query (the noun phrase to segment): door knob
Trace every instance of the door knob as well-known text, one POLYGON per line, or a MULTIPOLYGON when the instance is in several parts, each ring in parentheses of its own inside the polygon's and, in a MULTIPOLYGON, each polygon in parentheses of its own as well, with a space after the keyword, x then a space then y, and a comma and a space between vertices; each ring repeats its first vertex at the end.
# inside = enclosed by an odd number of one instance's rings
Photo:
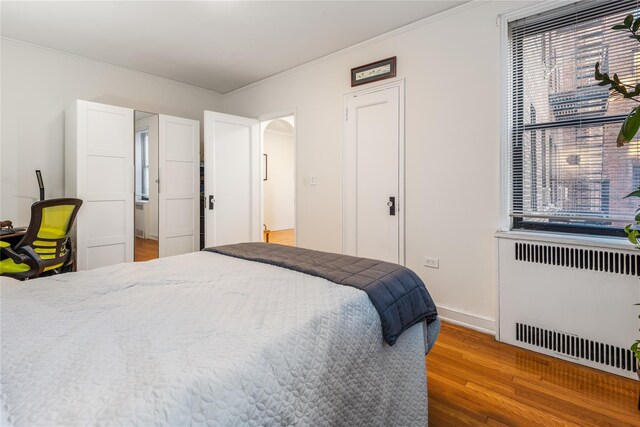
POLYGON ((395 216, 396 212, 395 205, 395 197, 389 197, 389 202, 388 200, 387 205, 389 208, 389 215, 394 216, 395 216))
POLYGON ((214 204, 215 200, 213 195, 209 195, 209 210, 213 210, 214 208, 214 204))

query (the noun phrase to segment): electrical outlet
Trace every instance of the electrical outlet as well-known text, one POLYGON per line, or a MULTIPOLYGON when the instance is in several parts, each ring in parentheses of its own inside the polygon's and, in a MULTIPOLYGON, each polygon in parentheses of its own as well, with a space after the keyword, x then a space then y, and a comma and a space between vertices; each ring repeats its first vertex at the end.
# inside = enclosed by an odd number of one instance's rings
POLYGON ((425 257, 424 260, 424 266, 437 269, 439 268, 439 259, 435 258, 425 257))

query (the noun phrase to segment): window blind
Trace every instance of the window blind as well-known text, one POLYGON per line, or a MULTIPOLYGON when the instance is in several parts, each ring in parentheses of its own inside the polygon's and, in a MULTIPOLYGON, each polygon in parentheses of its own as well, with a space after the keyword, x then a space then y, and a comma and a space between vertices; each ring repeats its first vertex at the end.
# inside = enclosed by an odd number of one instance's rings
POLYGON ((584 231, 599 234, 618 234, 633 219, 638 200, 622 198, 640 185, 640 142, 636 140, 621 148, 616 147, 616 138, 621 125, 631 109, 639 104, 635 101, 610 95, 607 87, 598 86, 594 76, 595 62, 601 62, 601 72, 616 73, 624 83, 635 84, 640 81, 640 43, 621 31, 611 30, 612 26, 621 23, 629 13, 640 16, 639 0, 619 0, 615 1, 583 1, 509 23, 509 131, 510 135, 511 215, 514 227, 563 231, 584 231))

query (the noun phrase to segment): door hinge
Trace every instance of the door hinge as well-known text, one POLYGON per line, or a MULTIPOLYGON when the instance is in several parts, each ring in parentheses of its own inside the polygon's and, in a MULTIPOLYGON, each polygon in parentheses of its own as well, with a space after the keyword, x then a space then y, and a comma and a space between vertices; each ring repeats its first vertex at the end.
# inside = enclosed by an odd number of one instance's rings
POLYGON ((345 112, 345 119, 347 122, 349 118, 348 111, 350 110, 346 109, 345 112))

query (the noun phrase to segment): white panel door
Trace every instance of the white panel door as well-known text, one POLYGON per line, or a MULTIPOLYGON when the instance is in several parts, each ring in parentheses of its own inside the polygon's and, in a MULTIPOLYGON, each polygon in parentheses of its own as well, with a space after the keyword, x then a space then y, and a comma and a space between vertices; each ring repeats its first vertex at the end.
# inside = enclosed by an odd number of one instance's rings
POLYGON ((205 247, 244 242, 261 240, 260 213, 260 159, 258 121, 253 119, 208 111, 204 111, 205 135, 204 151, 205 161, 205 247))
POLYGON ((76 106, 77 116, 77 139, 74 146, 77 165, 77 197, 85 201, 76 219, 77 231, 77 255, 78 269, 83 270, 119 263, 133 261, 134 249, 133 243, 134 205, 133 109, 124 108, 83 101, 78 101, 76 106))
POLYGON ((200 160, 199 145, 200 125, 198 121, 159 114, 158 146, 159 206, 158 250, 160 257, 182 254, 199 250, 199 206, 200 202, 199 191, 199 164, 200 160))
POLYGON ((362 92, 345 97, 345 138, 343 162, 344 183, 343 198, 343 249, 345 253, 368 258, 372 258, 397 263, 403 263, 402 221, 401 166, 401 85, 395 84, 385 88, 362 92))

